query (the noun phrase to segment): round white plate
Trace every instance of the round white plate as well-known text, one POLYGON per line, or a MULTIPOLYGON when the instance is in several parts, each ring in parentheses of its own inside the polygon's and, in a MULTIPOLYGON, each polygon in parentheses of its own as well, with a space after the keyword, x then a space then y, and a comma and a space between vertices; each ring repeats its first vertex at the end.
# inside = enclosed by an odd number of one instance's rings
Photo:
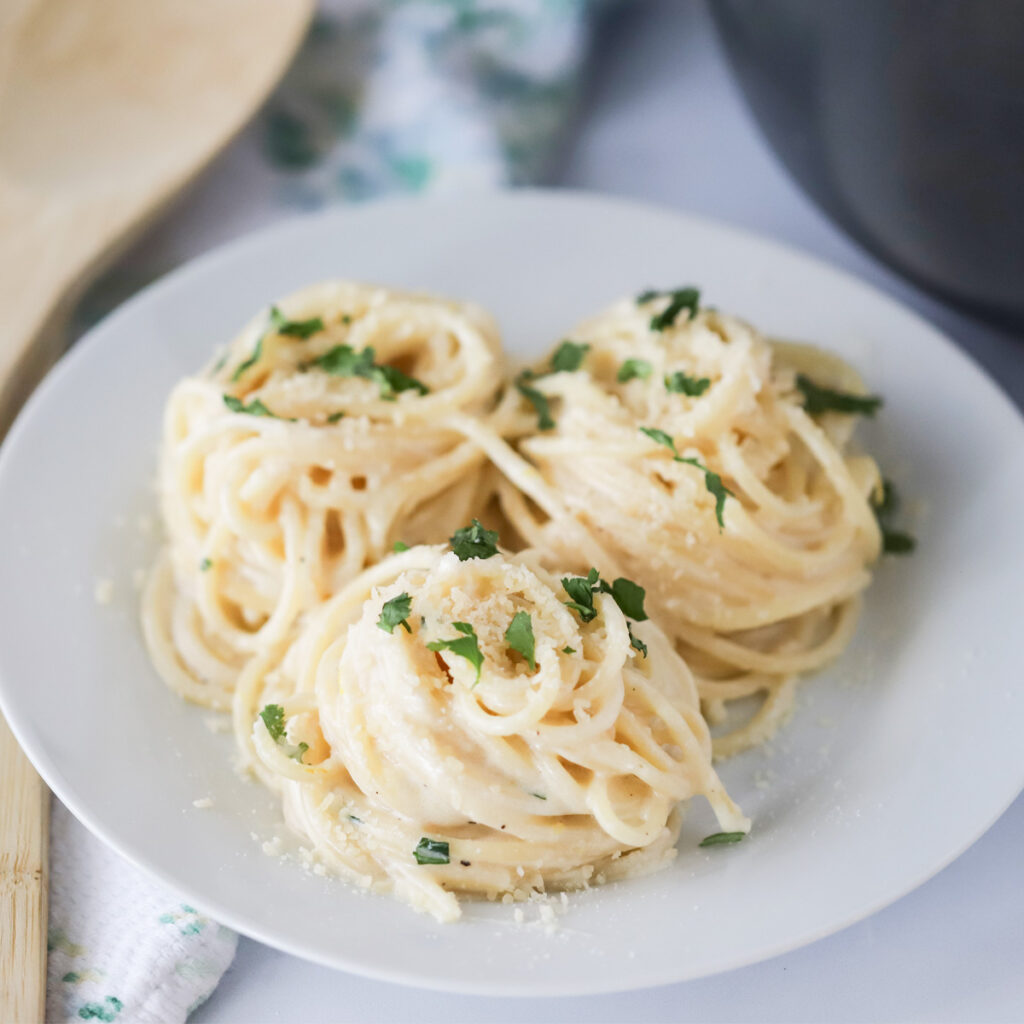
POLYGON ((832 933, 898 898, 956 857, 988 827, 1019 792, 1024 778, 1024 700, 1019 651, 1024 588, 1019 530, 1024 496, 1024 426, 1009 401, 956 348, 920 319, 853 279, 770 242, 664 210, 584 195, 520 193, 432 203, 398 202, 317 214, 241 240, 178 270, 131 301, 80 342, 31 399, 0 453, 0 594, 0 698, 11 727, 50 786, 82 821, 112 846, 224 923, 288 952, 374 977, 463 992, 541 994, 590 993, 673 982, 747 964, 832 933), (509 905, 471 905, 458 925, 441 926, 387 898, 363 895, 260 850, 281 826, 274 800, 231 770, 231 739, 203 727, 210 714, 186 705, 164 687, 150 667, 139 635, 133 578, 154 552, 152 482, 162 406, 174 381, 195 369, 256 310, 298 286, 329 277, 349 277, 473 298, 495 311, 513 355, 537 354, 565 335, 577 318, 643 288, 698 283, 707 303, 738 312, 772 335, 815 341, 852 360, 887 404, 862 435, 904 493, 923 504, 917 554, 880 565, 856 639, 838 665, 803 685, 797 713, 768 751, 755 751, 722 766, 726 782, 756 823, 750 839, 738 847, 696 848, 713 826, 705 806, 691 808, 673 867, 658 875, 572 896, 551 933, 533 905, 518 924, 509 905), (114 601, 102 606, 93 598, 98 577, 114 581, 114 601), (192 801, 209 795, 213 809, 195 809, 192 801))

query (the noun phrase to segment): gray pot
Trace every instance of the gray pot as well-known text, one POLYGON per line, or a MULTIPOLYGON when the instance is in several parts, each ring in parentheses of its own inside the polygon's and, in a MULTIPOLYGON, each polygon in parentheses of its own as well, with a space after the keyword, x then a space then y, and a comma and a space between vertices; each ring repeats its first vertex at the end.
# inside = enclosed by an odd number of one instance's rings
POLYGON ((1024 327, 1024 3, 1019 0, 716 0, 710 5, 732 67, 753 112, 778 156, 811 197, 854 237, 905 274, 937 292, 1019 328, 1024 327))

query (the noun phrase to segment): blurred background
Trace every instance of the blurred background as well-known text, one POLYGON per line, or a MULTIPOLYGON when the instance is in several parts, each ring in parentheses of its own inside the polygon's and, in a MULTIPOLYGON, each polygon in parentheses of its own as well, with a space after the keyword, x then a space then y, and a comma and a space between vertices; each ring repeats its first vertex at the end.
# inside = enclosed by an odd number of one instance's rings
MULTIPOLYGON (((1020 407, 1024 399, 1024 4, 1021 0, 321 0, 294 57, 290 40, 278 48, 241 130, 224 150, 205 139, 191 171, 203 170, 169 206, 171 188, 130 231, 127 204, 137 178, 171 165, 188 128, 221 112, 224 98, 265 55, 249 41, 277 2, 307 17, 302 0, 0 0, 0 308, 27 307, 32 283, 82 238, 82 227, 111 234, 99 257, 84 251, 57 282, 59 345, 65 345, 142 287, 187 260, 253 229, 331 204, 528 185, 597 190, 695 213, 792 244, 870 282, 931 320, 983 364, 1020 407), (168 85, 160 122, 146 115, 159 78, 168 85), (111 92, 97 82, 103 69, 124 68, 111 92), (194 33, 221 11, 227 30, 194 33), (148 155, 131 162, 143 137, 148 155)), ((991 938, 1019 928, 1020 897, 1006 898, 1005 881, 1018 866, 1024 804, 1019 801, 989 833, 941 876, 867 921, 776 960, 687 985, 684 999, 657 991, 564 1002, 565 1012, 587 1020, 812 1020, 826 1004, 844 1019, 1020 1019, 1020 981, 1005 971, 1006 950, 987 955, 991 938)), ((192 1020, 329 1019, 336 1010, 340 977, 242 938, 234 966, 192 1020)), ((409 1019, 416 992, 345 976, 345 1015, 351 1019, 409 1019)), ((450 1020, 520 1020, 524 1005, 437 995, 429 1005, 450 1020)), ((51 851, 74 871, 76 851, 117 859, 71 821, 71 840, 51 851)), ((6 339, 11 324, 0 322, 0 385, 6 339)))
POLYGON ((359 203, 394 194, 431 194, 508 185, 551 185, 613 192, 701 213, 788 241, 847 268, 913 305, 973 351, 1022 402, 1024 381, 1005 371, 1005 341, 1024 330, 1024 5, 1008 0, 487 0, 323 0, 291 69, 250 125, 160 224, 84 297, 73 318, 76 335, 145 283, 200 251, 281 217, 336 202, 359 203))

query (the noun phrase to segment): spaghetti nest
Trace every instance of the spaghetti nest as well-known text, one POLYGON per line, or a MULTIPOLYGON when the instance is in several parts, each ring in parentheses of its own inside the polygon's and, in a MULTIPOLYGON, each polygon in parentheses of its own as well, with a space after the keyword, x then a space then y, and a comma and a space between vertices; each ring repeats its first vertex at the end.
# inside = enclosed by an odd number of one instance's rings
POLYGON ((529 552, 464 558, 441 546, 419 546, 368 569, 316 613, 280 664, 251 664, 240 680, 235 712, 239 736, 261 778, 282 795, 288 822, 311 840, 323 862, 361 886, 390 892, 445 921, 460 915, 456 894, 526 897, 532 892, 575 887, 650 871, 667 863, 674 853, 679 802, 703 793, 724 827, 744 831, 750 826, 723 789, 711 765, 709 737, 691 675, 667 637, 652 622, 629 623, 609 588, 592 590, 593 606, 583 614, 567 606, 565 587, 529 552))
POLYGON ((831 412, 812 417, 796 384, 807 379, 861 394, 862 382, 845 363, 807 347, 771 343, 742 321, 712 310, 678 307, 678 294, 621 302, 579 326, 546 363, 524 373, 503 403, 504 432, 516 438, 513 453, 494 437, 489 442, 493 458, 506 472, 499 490, 503 511, 526 543, 544 552, 551 564, 582 568, 582 560, 635 579, 647 589, 657 618, 697 675, 705 712, 713 722, 725 717, 727 702, 761 692, 766 698, 752 719, 716 741, 716 754, 728 755, 767 738, 789 706, 796 674, 817 668, 843 650, 855 625, 859 594, 871 580, 867 567, 879 554, 880 534, 870 502, 880 479, 873 459, 847 453, 852 417, 831 412))
POLYGON ((160 500, 169 542, 147 588, 143 619, 153 660, 166 681, 190 700, 227 709, 238 671, 255 655, 288 643, 300 616, 339 590, 365 567, 381 560, 396 540, 439 541, 470 516, 480 500, 485 456, 450 423, 458 415, 487 423, 504 370, 496 325, 481 309, 428 296, 348 283, 331 283, 295 293, 255 318, 206 373, 182 380, 170 396, 165 413, 159 477, 160 500))

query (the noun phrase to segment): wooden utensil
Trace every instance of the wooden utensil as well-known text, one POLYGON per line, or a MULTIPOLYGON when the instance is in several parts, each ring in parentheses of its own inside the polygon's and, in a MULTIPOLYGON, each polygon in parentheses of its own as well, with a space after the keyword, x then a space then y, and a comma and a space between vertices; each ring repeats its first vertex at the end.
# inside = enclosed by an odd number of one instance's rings
MULTIPOLYGON (((313 0, 5 0, 0 6, 0 437, 26 397, 59 354, 62 340, 56 325, 86 285, 207 165, 258 108, 291 59, 311 18, 313 0)), ((41 1021, 45 1012, 47 791, 0 718, 0 1022, 41 1021)))

